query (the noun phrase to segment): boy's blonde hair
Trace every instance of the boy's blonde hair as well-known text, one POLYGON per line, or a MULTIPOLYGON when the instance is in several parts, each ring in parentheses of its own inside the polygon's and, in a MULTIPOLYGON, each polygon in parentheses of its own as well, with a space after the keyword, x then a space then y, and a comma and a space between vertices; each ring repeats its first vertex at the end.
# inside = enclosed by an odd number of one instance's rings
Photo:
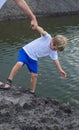
POLYGON ((53 39, 53 44, 59 51, 63 51, 67 43, 67 38, 65 36, 61 35, 56 35, 53 39))

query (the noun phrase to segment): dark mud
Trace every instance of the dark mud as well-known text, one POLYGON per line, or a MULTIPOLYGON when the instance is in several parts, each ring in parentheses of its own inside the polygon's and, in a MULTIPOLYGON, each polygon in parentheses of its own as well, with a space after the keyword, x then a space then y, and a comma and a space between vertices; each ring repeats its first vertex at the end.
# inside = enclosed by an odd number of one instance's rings
POLYGON ((79 110, 78 110, 74 108, 68 104, 61 104, 57 101, 53 99, 41 97, 31 94, 28 91, 20 89, 21 88, 15 89, 17 88, 13 87, 9 90, 0 90, 0 130, 79 130, 79 110))

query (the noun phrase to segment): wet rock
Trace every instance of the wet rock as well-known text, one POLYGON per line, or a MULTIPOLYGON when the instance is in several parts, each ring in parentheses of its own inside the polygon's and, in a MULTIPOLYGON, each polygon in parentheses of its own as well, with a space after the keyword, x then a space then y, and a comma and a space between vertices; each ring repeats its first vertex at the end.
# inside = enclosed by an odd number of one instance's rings
POLYGON ((79 110, 78 110, 75 108, 74 108, 69 104, 64 103, 62 104, 57 101, 58 100, 42 97, 36 96, 32 94, 28 93, 28 91, 23 91, 18 87, 18 89, 16 89, 17 87, 12 87, 10 90, 6 91, 0 91, 0 130, 78 130, 79 128, 79 110))
MULTIPOLYGON (((75 1, 77 0, 27 0, 27 2, 32 11, 38 16, 55 16, 75 14, 79 14, 79 0, 75 1)), ((12 19, 16 19, 19 18, 17 19, 27 18, 27 15, 23 14, 25 13, 19 9, 15 3, 14 0, 7 0, 7 1, 3 7, 0 11, 0 20, 8 19, 8 20, 12 19)))
POLYGON ((72 109, 70 105, 71 104, 64 104, 59 107, 59 108, 65 112, 68 113, 72 113, 72 109))

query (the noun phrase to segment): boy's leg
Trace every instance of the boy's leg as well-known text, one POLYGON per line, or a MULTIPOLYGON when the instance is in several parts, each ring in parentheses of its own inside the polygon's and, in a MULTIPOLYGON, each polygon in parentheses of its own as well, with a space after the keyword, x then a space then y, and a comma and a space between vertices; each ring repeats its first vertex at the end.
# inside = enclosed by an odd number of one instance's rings
POLYGON ((11 87, 10 86, 8 82, 10 82, 11 83, 14 77, 21 68, 23 65, 23 63, 21 62, 17 62, 12 69, 7 81, 6 82, 4 85, 5 88, 11 87))
POLYGON ((31 72, 31 79, 30 84, 31 82, 30 92, 33 93, 35 92, 36 85, 37 81, 38 74, 31 72))

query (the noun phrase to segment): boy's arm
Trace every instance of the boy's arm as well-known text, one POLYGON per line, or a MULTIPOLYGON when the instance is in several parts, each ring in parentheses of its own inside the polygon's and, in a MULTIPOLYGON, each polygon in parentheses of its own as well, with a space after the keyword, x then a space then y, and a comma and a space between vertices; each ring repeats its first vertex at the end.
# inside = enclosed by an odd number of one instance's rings
POLYGON ((32 28, 33 30, 37 30, 41 35, 45 36, 47 32, 42 28, 43 27, 37 26, 36 29, 33 25, 32 28))
POLYGON ((56 60, 54 60, 54 62, 56 66, 59 71, 59 73, 60 73, 62 77, 66 78, 67 76, 67 75, 62 68, 58 59, 56 60))

